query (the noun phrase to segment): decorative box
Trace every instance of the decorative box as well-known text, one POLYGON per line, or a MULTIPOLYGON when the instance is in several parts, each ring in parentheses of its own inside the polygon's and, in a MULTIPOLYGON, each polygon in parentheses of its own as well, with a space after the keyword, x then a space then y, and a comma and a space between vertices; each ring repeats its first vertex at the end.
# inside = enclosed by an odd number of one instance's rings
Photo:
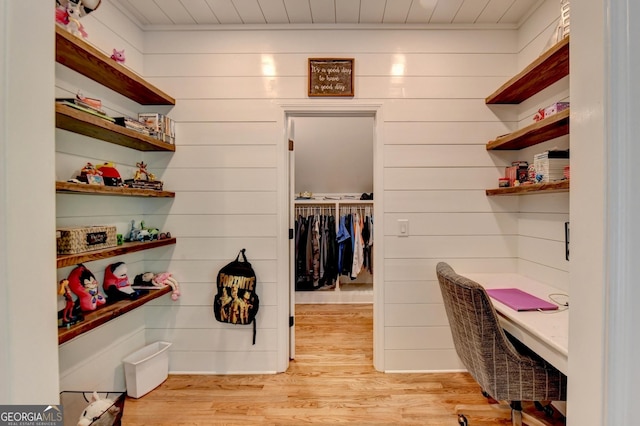
POLYGON ((61 235, 57 240, 57 254, 75 254, 105 248, 114 247, 117 245, 116 226, 87 226, 81 227, 58 228, 57 232, 61 235))
POLYGON ((545 112, 544 116, 547 117, 554 115, 570 107, 570 103, 568 102, 557 102, 555 103, 550 105, 545 108, 545 112))

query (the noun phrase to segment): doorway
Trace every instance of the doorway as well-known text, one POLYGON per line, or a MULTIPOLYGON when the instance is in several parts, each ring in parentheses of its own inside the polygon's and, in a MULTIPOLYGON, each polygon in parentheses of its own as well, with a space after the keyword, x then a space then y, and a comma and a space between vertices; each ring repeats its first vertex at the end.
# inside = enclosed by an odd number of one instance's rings
MULTIPOLYGON (((293 140, 294 152, 287 151, 286 160, 286 203, 288 226, 292 235, 295 228, 295 198, 301 192, 307 191, 319 195, 351 192, 351 194, 360 196, 364 193, 375 193, 377 188, 381 188, 382 176, 382 144, 380 120, 380 105, 351 107, 339 106, 310 107, 305 105, 285 109, 284 120, 286 150, 293 140), (349 140, 336 141, 334 136, 316 137, 313 144, 316 151, 305 149, 300 160, 297 157, 296 139, 319 127, 330 128, 338 128, 345 123, 349 126, 359 122, 358 126, 367 126, 367 153, 358 157, 369 163, 365 169, 354 167, 357 176, 359 170, 368 170, 358 176, 352 177, 359 185, 363 185, 362 175, 368 175, 368 186, 355 186, 353 191, 345 190, 345 186, 341 185, 339 169, 331 162, 331 157, 340 155, 340 144, 345 145, 349 140), (329 159, 330 165, 324 164, 319 160, 317 169, 313 172, 306 167, 304 172, 308 172, 303 179, 300 174, 296 177, 299 170, 299 161, 304 164, 309 158, 316 159, 329 159), (329 178, 312 183, 324 167, 329 174, 329 178), (297 180, 301 181, 301 185, 297 185, 297 180), (324 187, 315 185, 321 183, 324 187)), ((373 232, 380 236, 376 241, 376 248, 373 253, 373 262, 376 266, 370 300, 373 304, 374 316, 373 338, 374 368, 382 370, 383 315, 382 296, 382 225, 380 220, 374 223, 373 232)), ((289 336, 288 359, 295 359, 295 312, 296 308, 294 240, 289 240, 287 251, 287 267, 289 278, 289 336)), ((359 151, 356 143, 345 147, 345 157, 354 154, 348 149, 359 151)), ((381 210, 382 203, 376 200, 371 207, 374 215, 381 210)))

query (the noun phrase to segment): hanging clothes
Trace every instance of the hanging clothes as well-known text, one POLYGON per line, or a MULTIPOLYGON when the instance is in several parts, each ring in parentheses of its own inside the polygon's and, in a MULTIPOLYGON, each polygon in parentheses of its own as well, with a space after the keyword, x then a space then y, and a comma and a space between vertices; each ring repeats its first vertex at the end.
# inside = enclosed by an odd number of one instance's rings
POLYGON ((296 211, 297 219, 295 223, 295 285, 296 291, 308 291, 332 289, 336 287, 340 275, 355 279, 362 270, 371 271, 371 217, 368 211, 350 210, 339 211, 338 218, 334 207, 311 207, 297 206, 296 211))

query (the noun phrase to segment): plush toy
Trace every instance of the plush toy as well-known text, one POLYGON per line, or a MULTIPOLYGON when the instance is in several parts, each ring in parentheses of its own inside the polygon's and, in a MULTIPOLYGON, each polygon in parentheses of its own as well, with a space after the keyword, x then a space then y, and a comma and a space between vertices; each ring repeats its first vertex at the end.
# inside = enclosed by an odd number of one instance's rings
POLYGON ((123 262, 117 262, 107 266, 105 270, 103 284, 103 288, 110 303, 120 300, 136 300, 140 294, 132 288, 127 275, 128 270, 126 264, 123 262))
POLYGON ((101 0, 81 0, 81 5, 79 0, 56 0, 57 9, 65 9, 70 1, 74 3, 80 4, 80 17, 83 17, 89 14, 98 8, 101 4, 101 0))
POLYGON ((79 0, 77 3, 73 1, 68 1, 66 6, 67 20, 66 29, 72 34, 78 37, 86 38, 87 34, 83 26, 80 22, 81 8, 81 1, 79 0))
POLYGON ((78 426, 86 426, 90 425, 95 426, 110 426, 114 424, 120 410, 117 406, 114 405, 114 401, 108 398, 101 399, 97 392, 93 392, 90 402, 81 415, 78 422, 78 426))
POLYGON ((119 51, 114 48, 113 50, 113 54, 109 57, 112 59, 119 63, 125 64, 125 58, 124 49, 119 51))
POLYGON ((92 272, 87 269, 83 264, 80 264, 72 270, 68 278, 70 290, 78 297, 77 302, 82 310, 82 311, 89 312, 94 310, 98 307, 104 305, 106 301, 105 297, 100 293, 99 284, 92 272))
POLYGON ((180 295, 179 283, 173 278, 171 273, 167 272, 156 274, 149 272, 137 275, 134 280, 134 286, 141 288, 161 288, 169 285, 172 289, 172 294, 171 296, 172 300, 176 301, 180 295))
POLYGON ((110 162, 105 162, 105 163, 94 166, 101 174, 103 178, 104 184, 107 186, 115 186, 117 187, 122 186, 123 182, 120 174, 116 168, 114 163, 110 162))

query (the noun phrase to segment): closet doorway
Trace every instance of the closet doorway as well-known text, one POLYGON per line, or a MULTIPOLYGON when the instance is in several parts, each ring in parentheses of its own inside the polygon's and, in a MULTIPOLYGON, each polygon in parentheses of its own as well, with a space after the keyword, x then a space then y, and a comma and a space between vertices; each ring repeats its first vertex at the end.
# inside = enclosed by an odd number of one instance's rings
MULTIPOLYGON (((289 256, 290 284, 290 314, 294 324, 296 304, 369 303, 376 305, 373 238, 375 234, 373 227, 375 212, 376 137, 376 111, 366 111, 318 112, 293 112, 287 115, 287 134, 290 148, 289 157, 289 220, 294 237, 290 244, 289 256), (323 267, 327 253, 326 246, 318 249, 325 254, 320 261, 320 270, 315 269, 315 276, 302 274, 306 268, 299 263, 300 237, 311 238, 312 227, 305 236, 299 225, 304 222, 306 227, 312 224, 309 218, 320 215, 330 224, 324 231, 335 227, 336 234, 324 234, 325 241, 330 241, 340 230, 341 218, 349 217, 346 230, 356 229, 361 244, 359 255, 364 257, 358 270, 352 269, 342 260, 343 270, 334 271, 335 275, 331 278, 331 272, 323 267), (300 222, 301 217, 308 220, 300 222)), ((290 359, 295 359, 295 325, 290 330, 290 359)), ((348 264, 354 261, 353 253, 349 253, 348 264)), ((376 324, 374 317, 374 336, 376 324)), ((352 241, 345 241, 350 246, 352 241)))

